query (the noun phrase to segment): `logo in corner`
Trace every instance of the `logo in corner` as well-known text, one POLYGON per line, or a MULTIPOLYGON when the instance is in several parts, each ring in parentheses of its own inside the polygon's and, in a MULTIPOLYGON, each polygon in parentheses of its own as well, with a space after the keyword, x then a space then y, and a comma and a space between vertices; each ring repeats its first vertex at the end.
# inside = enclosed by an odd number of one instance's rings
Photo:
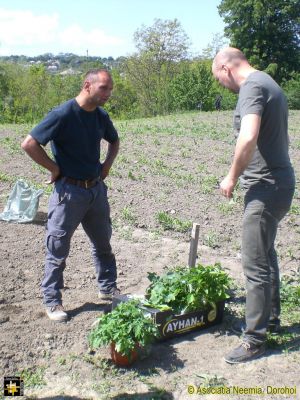
POLYGON ((23 379, 20 378, 22 377, 18 377, 14 376, 15 377, 4 377, 4 396, 11 396, 15 397, 16 396, 23 396, 24 394, 24 384, 23 379))

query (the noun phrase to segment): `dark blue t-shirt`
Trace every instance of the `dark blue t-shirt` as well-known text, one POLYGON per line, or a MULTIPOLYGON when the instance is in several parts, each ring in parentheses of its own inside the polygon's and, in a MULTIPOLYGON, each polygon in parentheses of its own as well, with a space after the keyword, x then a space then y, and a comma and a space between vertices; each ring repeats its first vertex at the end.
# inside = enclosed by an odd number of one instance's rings
POLYGON ((33 129, 30 135, 44 146, 51 140, 51 149, 55 159, 61 171, 61 175, 77 179, 84 180, 99 177, 101 172, 100 155, 100 142, 102 138, 110 143, 114 142, 118 139, 118 135, 107 113, 102 109, 98 107, 93 112, 88 112, 81 108, 75 99, 71 99, 50 111, 46 117, 33 129))

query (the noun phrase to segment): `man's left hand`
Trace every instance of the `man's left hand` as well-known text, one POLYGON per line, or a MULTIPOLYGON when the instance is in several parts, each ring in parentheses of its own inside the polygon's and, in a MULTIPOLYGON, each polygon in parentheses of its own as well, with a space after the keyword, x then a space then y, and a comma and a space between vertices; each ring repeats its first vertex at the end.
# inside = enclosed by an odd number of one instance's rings
POLYGON ((220 184, 220 188, 221 194, 228 198, 231 198, 234 189, 237 181, 231 178, 231 176, 227 175, 222 181, 220 184))

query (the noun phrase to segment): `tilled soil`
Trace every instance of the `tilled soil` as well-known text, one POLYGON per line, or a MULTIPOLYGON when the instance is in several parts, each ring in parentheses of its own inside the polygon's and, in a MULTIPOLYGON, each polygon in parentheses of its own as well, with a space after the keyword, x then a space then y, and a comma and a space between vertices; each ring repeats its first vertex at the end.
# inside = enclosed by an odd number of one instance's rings
MULTIPOLYGON (((109 310, 109 304, 100 303, 97 297, 97 289, 88 241, 82 229, 78 229, 74 236, 65 274, 64 305, 69 315, 68 323, 59 324, 52 322, 45 316, 40 290, 44 261, 44 234, 47 215, 47 193, 41 199, 38 213, 33 223, 21 224, 0 221, 0 340, 1 376, 14 376, 23 372, 25 383, 25 397, 29 399, 186 399, 194 398, 223 399, 261 399, 260 388, 269 399, 300 398, 300 360, 299 341, 295 340, 286 346, 268 349, 264 357, 243 365, 227 365, 223 359, 224 355, 239 343, 239 337, 231 329, 232 322, 243 312, 244 296, 244 280, 240 263, 240 230, 242 211, 242 191, 237 191, 235 202, 229 203, 219 195, 217 184, 228 168, 234 144, 224 136, 219 138, 196 133, 197 124, 214 133, 220 125, 230 135, 230 113, 218 114, 196 114, 118 124, 122 142, 119 158, 110 176, 107 180, 114 231, 112 241, 118 264, 118 285, 123 293, 143 294, 148 284, 147 272, 162 273, 168 266, 187 265, 190 233, 163 229, 157 218, 160 211, 184 221, 193 221, 201 224, 197 261, 203 264, 220 262, 235 280, 240 289, 232 292, 232 297, 226 306, 223 324, 153 345, 150 355, 127 370, 118 369, 111 364, 108 349, 100 349, 94 355, 89 352, 87 335, 96 317, 109 310), (202 382, 211 387, 215 384, 231 389, 230 394, 188 394, 199 387, 202 382), (293 388, 297 386, 297 396, 274 393, 275 388, 293 388)), ((0 128, 0 205, 2 211, 15 180, 21 176, 33 184, 43 184, 47 179, 47 174, 35 166, 16 144, 27 134, 28 126, 10 127, 0 128)), ((293 210, 280 225, 277 244, 282 274, 294 275, 299 273, 300 237, 299 196, 297 191, 293 205, 293 210)), ((291 155, 298 176, 300 169, 299 112, 291 114, 291 155)), ((287 329, 300 335, 300 324, 294 324, 287 329)))

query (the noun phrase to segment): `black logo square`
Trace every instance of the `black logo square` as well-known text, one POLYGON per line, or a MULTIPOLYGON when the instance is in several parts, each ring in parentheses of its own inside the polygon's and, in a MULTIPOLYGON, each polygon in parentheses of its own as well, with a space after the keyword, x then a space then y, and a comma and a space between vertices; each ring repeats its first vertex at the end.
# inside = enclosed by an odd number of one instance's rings
POLYGON ((12 377, 4 377, 4 396, 23 396, 24 394, 24 384, 23 380, 19 377, 14 376, 12 377))

